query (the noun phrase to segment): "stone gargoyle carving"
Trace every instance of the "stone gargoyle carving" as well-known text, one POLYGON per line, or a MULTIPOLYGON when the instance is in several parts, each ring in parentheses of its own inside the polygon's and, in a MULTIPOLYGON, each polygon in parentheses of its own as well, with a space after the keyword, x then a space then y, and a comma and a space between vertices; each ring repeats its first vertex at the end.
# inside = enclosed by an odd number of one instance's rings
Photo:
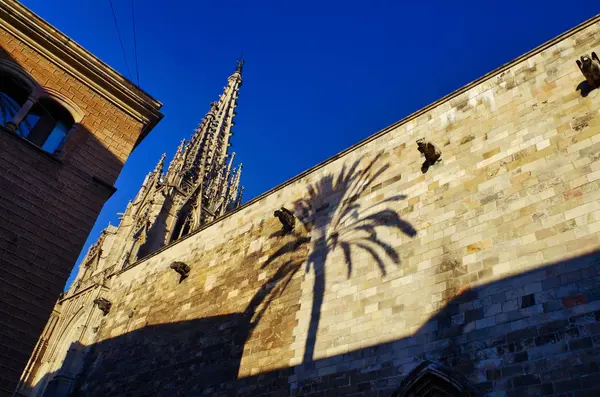
POLYGON ((600 60, 595 52, 591 52, 591 57, 586 54, 580 57, 580 60, 576 60, 577 65, 586 79, 589 86, 593 88, 597 87, 600 83, 600 60))
POLYGON ((421 169, 423 173, 426 173, 431 165, 435 164, 440 159, 441 155, 441 151, 431 143, 424 140, 426 139, 420 139, 416 142, 418 146, 418 151, 423 154, 425 158, 425 162, 423 164, 421 169))
POLYGON ((281 209, 274 212, 274 216, 278 218, 282 225, 282 233, 285 234, 289 233, 294 230, 295 224, 295 218, 292 212, 282 206, 281 209))
POLYGON ((170 266, 170 268, 174 270, 179 274, 180 274, 180 282, 187 278, 191 269, 188 265, 182 262, 176 261, 177 262, 173 262, 170 266))
POLYGON ((105 298, 97 298, 92 302, 96 305, 97 305, 100 310, 106 315, 108 314, 111 308, 112 304, 110 301, 105 298))

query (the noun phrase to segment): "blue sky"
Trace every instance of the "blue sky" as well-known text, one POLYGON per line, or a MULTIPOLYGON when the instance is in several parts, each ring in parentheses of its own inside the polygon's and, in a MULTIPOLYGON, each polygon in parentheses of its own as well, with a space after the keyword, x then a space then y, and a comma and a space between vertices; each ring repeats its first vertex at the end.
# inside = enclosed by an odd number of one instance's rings
MULTIPOLYGON (((246 61, 233 141, 238 160, 244 163, 242 181, 245 187, 244 202, 256 196, 505 63, 600 12, 600 6, 589 0, 430 1, 342 0, 331 1, 231 0, 135 0, 140 86, 163 103, 165 117, 129 158, 116 184, 118 190, 104 207, 81 255, 109 222, 118 223, 116 215, 136 193, 146 173, 152 169, 163 151, 171 158, 180 140, 188 137, 221 91, 242 52, 246 61)), ((108 0, 21 0, 25 5, 124 75, 130 77, 118 40, 108 0)), ((113 0, 131 71, 135 75, 130 0, 113 0)))

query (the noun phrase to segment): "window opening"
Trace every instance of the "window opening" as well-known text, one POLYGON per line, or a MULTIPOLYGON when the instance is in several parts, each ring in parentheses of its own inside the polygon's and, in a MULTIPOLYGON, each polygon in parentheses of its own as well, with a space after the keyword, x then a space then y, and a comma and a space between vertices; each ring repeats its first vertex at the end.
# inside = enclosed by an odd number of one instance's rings
POLYGON ((27 100, 30 94, 29 90, 21 81, 14 77, 5 73, 0 76, 0 124, 5 126, 12 121, 14 117, 27 100))
POLYGON ((30 141, 48 152, 53 153, 57 151, 61 147, 74 124, 73 118, 68 111, 57 103, 47 98, 41 98, 33 107, 19 127, 24 131, 22 135, 30 141))

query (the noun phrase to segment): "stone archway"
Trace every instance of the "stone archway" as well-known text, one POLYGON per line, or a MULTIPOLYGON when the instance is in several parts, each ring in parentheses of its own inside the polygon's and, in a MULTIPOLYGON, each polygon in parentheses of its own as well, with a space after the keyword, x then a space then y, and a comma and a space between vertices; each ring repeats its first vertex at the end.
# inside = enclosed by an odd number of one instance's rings
POLYGON ((413 370, 409 374, 403 381, 400 387, 391 397, 478 397, 482 394, 463 376, 445 365, 431 361, 425 361, 413 370))

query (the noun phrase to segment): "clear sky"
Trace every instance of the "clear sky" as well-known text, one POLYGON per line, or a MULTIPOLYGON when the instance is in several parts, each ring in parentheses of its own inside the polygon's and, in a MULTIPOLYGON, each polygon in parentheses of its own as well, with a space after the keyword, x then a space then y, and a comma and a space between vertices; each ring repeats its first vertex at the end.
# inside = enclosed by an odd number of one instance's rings
MULTIPOLYGON (((141 87, 164 104, 163 111, 165 117, 129 158, 116 184, 118 190, 104 207, 87 241, 80 259, 108 222, 118 223, 116 215, 136 193, 145 175, 152 170, 163 151, 171 159, 180 140, 189 136, 222 90, 241 53, 246 60, 233 140, 236 159, 245 163, 241 181, 245 187, 244 202, 254 197, 492 70, 600 12, 600 5, 592 0, 416 1, 367 0, 303 1, 267 0, 135 0, 134 6, 141 87)), ((113 0, 131 72, 127 68, 117 36, 108 0, 21 0, 26 6, 127 77, 135 75, 131 0, 113 0)))

